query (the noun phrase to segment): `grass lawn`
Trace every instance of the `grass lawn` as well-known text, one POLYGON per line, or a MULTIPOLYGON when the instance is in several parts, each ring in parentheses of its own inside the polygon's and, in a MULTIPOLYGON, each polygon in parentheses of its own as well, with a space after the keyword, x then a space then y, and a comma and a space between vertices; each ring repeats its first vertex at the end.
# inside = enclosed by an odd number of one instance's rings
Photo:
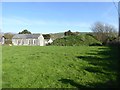
POLYGON ((118 72, 117 74, 118 68, 117 70, 118 67, 117 62, 118 64, 117 57, 117 48, 113 48, 100 46, 90 46, 92 47, 86 46, 73 46, 75 47, 69 46, 63 46, 65 47, 59 46, 46 46, 42 47, 38 46, 3 46, 2 49, 2 68, 3 72, 2 77, 2 87, 5 88, 75 88, 104 87, 117 87, 117 80, 118 72))

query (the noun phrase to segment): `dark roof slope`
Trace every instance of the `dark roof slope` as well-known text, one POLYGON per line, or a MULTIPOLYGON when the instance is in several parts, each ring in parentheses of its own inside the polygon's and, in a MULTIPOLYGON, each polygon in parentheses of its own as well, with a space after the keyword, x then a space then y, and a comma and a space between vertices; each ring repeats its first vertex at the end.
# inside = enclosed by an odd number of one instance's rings
POLYGON ((20 38, 25 39, 39 39, 37 38, 41 35, 39 34, 17 34, 13 36, 13 39, 22 39, 20 38))

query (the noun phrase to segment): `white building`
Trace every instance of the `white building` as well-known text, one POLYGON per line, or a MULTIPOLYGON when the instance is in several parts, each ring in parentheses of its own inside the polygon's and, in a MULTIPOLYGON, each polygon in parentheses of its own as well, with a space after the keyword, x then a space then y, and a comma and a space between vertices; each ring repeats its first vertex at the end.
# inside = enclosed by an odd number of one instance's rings
POLYGON ((46 40, 44 38, 42 34, 16 34, 18 35, 14 35, 12 39, 12 44, 15 45, 26 45, 39 46, 44 46, 49 43, 45 43, 46 40))
POLYGON ((5 37, 4 36, 0 36, 0 45, 4 45, 5 41, 5 37))

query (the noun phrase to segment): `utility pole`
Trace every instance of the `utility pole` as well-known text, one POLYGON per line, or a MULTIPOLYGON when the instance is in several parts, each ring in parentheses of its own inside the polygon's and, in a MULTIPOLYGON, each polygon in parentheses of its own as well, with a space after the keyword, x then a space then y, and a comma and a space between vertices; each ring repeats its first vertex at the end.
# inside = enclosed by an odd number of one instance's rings
POLYGON ((119 22, 118 20, 119 25, 118 30, 119 28, 119 32, 118 37, 120 37, 120 0, 118 3, 118 18, 119 22))

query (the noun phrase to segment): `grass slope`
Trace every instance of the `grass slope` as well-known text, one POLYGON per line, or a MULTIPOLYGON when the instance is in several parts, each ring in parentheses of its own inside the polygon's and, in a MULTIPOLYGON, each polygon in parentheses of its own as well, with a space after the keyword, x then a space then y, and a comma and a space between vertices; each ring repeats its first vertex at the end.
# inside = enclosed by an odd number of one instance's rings
POLYGON ((59 46, 60 47, 52 46, 41 47, 37 46, 13 46, 11 47, 7 46, 3 46, 3 66, 2 64, 3 72, 3 78, 2 76, 3 82, 3 88, 76 88, 97 87, 116 87, 117 85, 117 64, 116 57, 114 56, 115 52, 117 56, 116 48, 112 49, 107 47, 101 47, 77 46, 76 47, 68 46, 65 47, 59 46))
POLYGON ((52 45, 61 46, 74 46, 87 45, 97 44, 101 45, 101 43, 97 40, 88 34, 79 34, 81 35, 71 36, 67 36, 63 38, 59 38, 55 40, 54 41, 52 44, 52 45))

